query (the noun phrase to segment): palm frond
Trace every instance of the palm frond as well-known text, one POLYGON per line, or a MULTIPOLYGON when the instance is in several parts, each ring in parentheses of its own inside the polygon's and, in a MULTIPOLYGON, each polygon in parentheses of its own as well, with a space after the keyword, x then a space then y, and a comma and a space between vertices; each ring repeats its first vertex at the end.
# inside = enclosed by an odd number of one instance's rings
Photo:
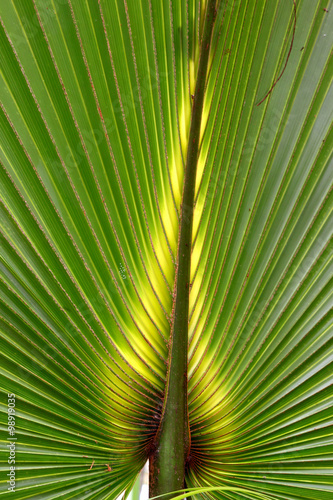
MULTIPOLYGON (((1 194, 1 367, 2 469, 7 471, 7 392, 16 394, 16 498, 115 498, 132 485, 148 457, 161 414, 166 374, 184 171, 205 6, 205 1, 105 0, 11 0, 0 5, 1 194)), ((207 80, 196 185, 191 270, 188 394, 192 447, 186 479, 187 487, 223 487, 220 491, 197 492, 197 496, 226 499, 328 499, 332 496, 332 431, 332 190, 333 138, 332 33, 333 3, 309 0, 239 1, 218 1, 207 80)), ((0 485, 0 496, 9 495, 6 474, 0 485)))

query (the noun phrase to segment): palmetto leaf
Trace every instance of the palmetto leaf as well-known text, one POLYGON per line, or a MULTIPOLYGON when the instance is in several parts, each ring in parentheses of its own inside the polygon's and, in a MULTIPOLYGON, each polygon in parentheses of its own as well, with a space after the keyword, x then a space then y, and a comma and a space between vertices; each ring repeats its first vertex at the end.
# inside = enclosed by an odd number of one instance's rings
MULTIPOLYGON (((115 498, 132 484, 149 455, 160 418, 166 376, 184 170, 206 2, 197 0, 10 0, 1 3, 1 219, 1 401, 3 477, 0 496, 8 497, 7 392, 16 394, 16 498, 115 498)), ((332 417, 332 151, 332 1, 298 0, 294 8, 292 0, 230 1, 217 2, 202 125, 196 184, 191 271, 188 395, 191 432, 191 452, 186 480, 188 487, 220 486, 226 489, 198 494, 227 499, 331 499, 332 417), (288 59, 285 71, 266 99, 259 105, 281 73, 288 59)))

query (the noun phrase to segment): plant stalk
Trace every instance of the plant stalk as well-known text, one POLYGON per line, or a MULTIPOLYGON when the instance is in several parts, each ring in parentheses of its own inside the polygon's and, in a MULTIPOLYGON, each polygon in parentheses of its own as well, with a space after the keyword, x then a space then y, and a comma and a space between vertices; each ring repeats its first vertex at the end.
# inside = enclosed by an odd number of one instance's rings
MULTIPOLYGON (((187 368, 190 274, 193 217, 196 175, 200 138, 200 132, 211 40, 215 16, 216 0, 208 0, 206 11, 200 54, 198 72, 195 91, 194 95, 182 197, 180 227, 178 242, 177 263, 174 290, 173 316, 171 332, 168 368, 164 401, 161 421, 155 440, 155 449, 150 458, 150 467, 149 490, 150 497, 175 491, 184 488, 185 470, 186 462, 190 449, 190 434, 188 414, 187 389, 187 368)), ((163 497, 167 499, 172 498, 173 495, 163 497)))

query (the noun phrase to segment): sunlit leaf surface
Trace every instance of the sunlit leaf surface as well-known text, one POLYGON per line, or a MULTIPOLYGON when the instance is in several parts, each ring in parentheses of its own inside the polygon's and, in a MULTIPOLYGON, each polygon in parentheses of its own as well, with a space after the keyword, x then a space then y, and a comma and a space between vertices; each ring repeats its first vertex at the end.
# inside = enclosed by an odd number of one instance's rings
MULTIPOLYGON (((1 286, 1 455, 3 471, 8 471, 7 392, 16 394, 16 499, 110 499, 131 488, 147 457, 160 418, 166 374, 182 187, 205 4, 196 0, 2 0, 0 39, 1 286)), ((200 494, 218 499, 332 499, 332 431, 332 254, 333 90, 332 83, 333 1, 297 0, 230 0, 218 2, 205 100, 196 186, 190 292, 189 381, 188 397, 191 432, 191 452, 186 480, 188 486, 222 486, 221 490, 200 494), (266 99, 259 105, 285 67, 285 71, 266 99)), ((0 484, 0 496, 10 497, 6 473, 0 484)))

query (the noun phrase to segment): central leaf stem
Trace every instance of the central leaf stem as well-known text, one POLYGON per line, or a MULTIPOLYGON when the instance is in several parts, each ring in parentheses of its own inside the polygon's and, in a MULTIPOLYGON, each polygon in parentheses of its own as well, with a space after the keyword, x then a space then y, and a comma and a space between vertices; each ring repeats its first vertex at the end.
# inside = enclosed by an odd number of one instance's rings
POLYGON ((156 436, 154 453, 150 458, 150 497, 184 488, 185 463, 190 449, 190 434, 188 414, 187 389, 187 368, 189 304, 193 215, 197 165, 199 150, 201 124, 210 48, 212 33, 215 17, 216 0, 208 0, 206 11, 195 91, 192 112, 181 206, 181 212, 174 291, 173 313, 170 343, 169 360, 163 409, 161 423, 156 436))

